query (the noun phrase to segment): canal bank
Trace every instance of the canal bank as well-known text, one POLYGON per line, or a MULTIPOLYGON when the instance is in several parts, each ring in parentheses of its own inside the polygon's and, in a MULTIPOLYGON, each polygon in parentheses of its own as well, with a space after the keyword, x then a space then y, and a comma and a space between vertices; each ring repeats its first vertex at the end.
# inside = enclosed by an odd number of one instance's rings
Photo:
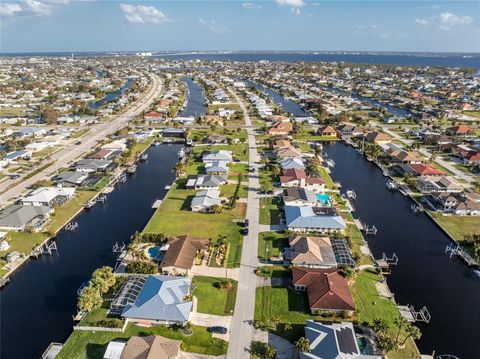
POLYGON ((445 253, 445 247, 451 242, 446 234, 425 214, 414 214, 411 209, 412 200, 386 188, 386 179, 379 168, 359 155, 354 149, 342 143, 326 145, 324 151, 336 164, 332 171, 333 179, 342 183, 343 193, 348 189, 355 190, 357 197, 354 216, 370 226, 374 225, 379 229, 375 237, 366 236, 375 258, 381 258, 383 252, 390 257, 394 252, 399 258, 399 263, 387 280, 391 290, 395 293, 395 301, 402 305, 412 304, 417 310, 426 305, 432 317, 429 324, 417 323, 423 334, 418 344, 421 353, 452 354, 464 359, 476 358, 480 350, 480 345, 472 333, 478 333, 480 329, 480 279, 457 258, 450 259, 445 253))
POLYGON ((147 162, 139 163, 137 171, 126 183, 121 184, 109 195, 105 204, 99 204, 77 216, 75 220, 80 226, 76 232, 60 231, 57 236, 58 252, 51 256, 42 256, 37 260, 29 261, 11 276, 13 281, 2 291, 1 314, 1 358, 38 358, 51 341, 64 342, 72 331, 72 315, 76 312, 77 290, 80 285, 89 278, 95 269, 104 265, 114 265, 116 256, 111 250, 115 242, 126 243, 135 231, 141 231, 152 215, 151 206, 154 200, 166 196, 165 185, 171 184, 175 177, 172 170, 177 160, 178 145, 160 145, 148 149, 149 158, 147 162))

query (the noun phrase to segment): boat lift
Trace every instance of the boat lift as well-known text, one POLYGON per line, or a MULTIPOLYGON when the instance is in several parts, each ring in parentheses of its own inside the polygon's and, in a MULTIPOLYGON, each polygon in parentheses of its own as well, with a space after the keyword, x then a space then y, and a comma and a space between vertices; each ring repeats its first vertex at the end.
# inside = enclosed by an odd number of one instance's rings
POLYGON ((54 241, 48 242, 48 241, 44 243, 40 245, 39 245, 33 249, 30 255, 30 257, 34 258, 38 258, 39 256, 43 254, 47 254, 52 255, 53 251, 57 251, 58 249, 57 248, 56 241, 54 241))
POLYGON ((457 243, 450 243, 445 249, 445 253, 449 255, 451 259, 454 255, 458 255, 469 267, 476 267, 477 263, 475 259, 468 253, 457 243))
POLYGON ((123 252, 126 248, 126 247, 125 243, 122 242, 121 246, 118 242, 114 242, 116 243, 113 246, 112 251, 115 253, 119 253, 123 252))
POLYGON ((386 254, 384 252, 381 259, 375 260, 375 262, 380 269, 383 275, 384 274, 390 274, 390 267, 392 266, 396 266, 398 263, 398 256, 394 252, 392 256, 393 257, 388 258, 386 254))
POLYGON ((103 203, 107 200, 107 196, 105 194, 101 194, 103 195, 98 196, 96 200, 97 202, 101 202, 103 203))
POLYGON ((386 183, 386 185, 387 189, 392 190, 392 191, 398 188, 398 186, 396 182, 392 180, 388 180, 386 183))
POLYGON ((431 316, 426 306, 424 306, 418 311, 416 311, 414 307, 411 305, 404 306, 398 305, 397 308, 399 309, 401 316, 408 320, 410 322, 423 322, 428 324, 431 320, 431 316))
POLYGON ((351 190, 347 190, 346 193, 347 198, 351 200, 356 200, 356 195, 355 191, 351 190))
POLYGON ((370 226, 372 227, 367 226, 369 225, 363 224, 363 228, 366 235, 376 235, 378 230, 377 229, 375 225, 370 226))
POLYGON ((73 231, 77 229, 79 226, 77 222, 70 222, 65 226, 65 230, 69 231, 73 231))

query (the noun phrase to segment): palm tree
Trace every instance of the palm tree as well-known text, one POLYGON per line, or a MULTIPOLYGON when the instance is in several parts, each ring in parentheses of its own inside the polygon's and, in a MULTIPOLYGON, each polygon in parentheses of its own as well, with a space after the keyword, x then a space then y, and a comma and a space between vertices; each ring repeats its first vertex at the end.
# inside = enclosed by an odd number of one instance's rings
POLYGON ((388 324, 385 320, 380 318, 375 318, 377 319, 374 319, 372 327, 377 334, 378 335, 383 335, 387 333, 389 329, 389 325, 388 324))
POLYGON ((295 346, 299 352, 310 352, 310 342, 307 338, 303 337, 300 337, 295 343, 294 342, 295 346))
POLYGON ((400 335, 402 330, 403 329, 407 328, 410 324, 407 319, 401 316, 398 316, 394 321, 394 323, 397 327, 398 328, 395 340, 396 341, 394 342, 398 344, 400 335))
POLYGON ((175 166, 175 173, 177 177, 182 177, 185 171, 185 166, 183 162, 178 162, 175 166))
POLYGON ((406 336, 401 344, 402 348, 404 346, 406 342, 409 338, 413 338, 414 340, 418 340, 421 338, 422 334, 418 327, 415 326, 410 323, 409 324, 405 329, 407 335, 406 336))

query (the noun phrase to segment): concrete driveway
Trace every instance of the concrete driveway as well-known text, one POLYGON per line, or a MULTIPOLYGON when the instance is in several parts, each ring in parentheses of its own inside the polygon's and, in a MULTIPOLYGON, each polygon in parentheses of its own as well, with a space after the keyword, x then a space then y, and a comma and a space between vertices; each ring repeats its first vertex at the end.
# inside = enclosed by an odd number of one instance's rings
POLYGON ((230 336, 230 331, 232 320, 232 316, 222 316, 203 313, 197 312, 197 299, 195 296, 193 299, 193 307, 190 316, 189 320, 192 324, 205 327, 218 326, 227 328, 227 334, 218 334, 216 333, 212 334, 213 337, 228 341, 230 336))

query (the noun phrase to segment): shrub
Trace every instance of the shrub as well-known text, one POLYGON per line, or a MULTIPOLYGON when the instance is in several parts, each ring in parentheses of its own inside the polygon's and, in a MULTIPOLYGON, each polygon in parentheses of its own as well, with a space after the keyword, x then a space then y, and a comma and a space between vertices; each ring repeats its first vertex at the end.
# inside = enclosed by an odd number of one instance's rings
POLYGON ((149 274, 153 274, 157 273, 157 266, 155 263, 143 261, 132 261, 127 265, 126 270, 127 273, 149 274))

